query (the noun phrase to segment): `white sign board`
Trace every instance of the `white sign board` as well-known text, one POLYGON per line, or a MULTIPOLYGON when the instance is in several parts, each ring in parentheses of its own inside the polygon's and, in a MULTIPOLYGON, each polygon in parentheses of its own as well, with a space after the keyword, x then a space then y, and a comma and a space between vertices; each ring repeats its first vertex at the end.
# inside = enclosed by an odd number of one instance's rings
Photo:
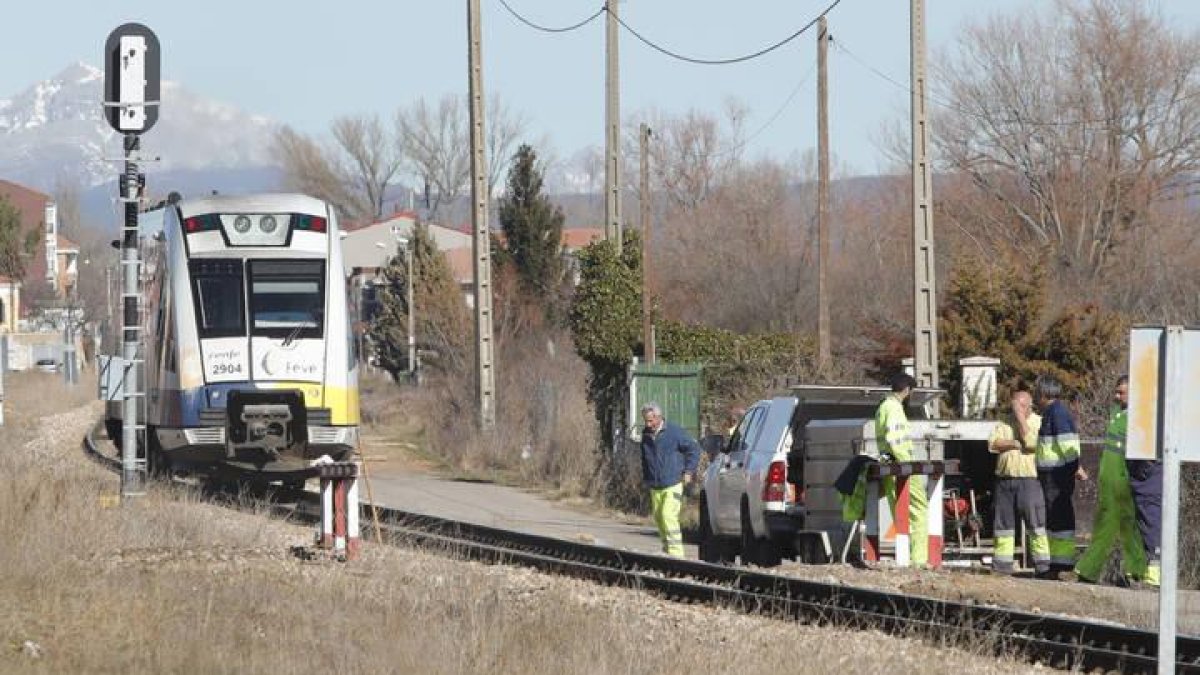
POLYGON ((120 49, 119 66, 119 90, 123 95, 122 103, 127 104, 118 118, 118 130, 133 132, 145 129, 146 116, 144 104, 146 100, 146 62, 147 42, 145 37, 140 35, 126 35, 119 38, 120 49))
MULTIPOLYGON (((1161 459, 1164 428, 1168 417, 1165 403, 1178 401, 1200 403, 1200 329, 1167 328, 1161 327, 1136 327, 1132 329, 1130 345, 1127 455, 1128 459, 1161 459)), ((1184 409, 1183 414, 1173 416, 1172 428, 1176 438, 1185 440, 1177 447, 1181 461, 1200 461, 1200 416, 1184 409)))
POLYGON ((1158 673, 1163 674, 1176 672, 1176 599, 1178 575, 1178 544, 1181 462, 1200 461, 1200 388, 1200 329, 1189 329, 1179 326, 1162 327, 1136 327, 1131 331, 1129 372, 1130 384, 1128 413, 1127 458, 1162 462, 1161 583, 1159 594, 1159 630, 1158 673))
POLYGON ((157 36, 146 26, 136 23, 127 23, 112 31, 105 42, 105 99, 106 118, 114 130, 127 134, 138 134, 148 131, 157 121, 160 91, 160 50, 157 36))

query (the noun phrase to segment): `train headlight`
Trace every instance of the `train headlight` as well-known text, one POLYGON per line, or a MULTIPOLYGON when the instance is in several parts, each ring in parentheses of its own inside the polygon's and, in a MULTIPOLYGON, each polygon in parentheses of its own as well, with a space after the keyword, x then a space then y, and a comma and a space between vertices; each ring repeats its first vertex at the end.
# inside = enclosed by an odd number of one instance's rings
POLYGON ((226 239, 228 246, 281 246, 286 245, 293 218, 290 214, 271 214, 239 213, 237 214, 223 214, 219 216, 226 239))

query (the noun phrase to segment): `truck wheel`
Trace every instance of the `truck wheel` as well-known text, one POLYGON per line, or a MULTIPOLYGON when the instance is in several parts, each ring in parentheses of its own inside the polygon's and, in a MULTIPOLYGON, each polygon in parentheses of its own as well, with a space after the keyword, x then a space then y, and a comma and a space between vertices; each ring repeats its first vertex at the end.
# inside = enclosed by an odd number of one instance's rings
POLYGON ((807 533, 798 536, 796 543, 797 554, 796 557, 797 561, 806 564, 828 564, 830 561, 825 551, 822 539, 815 534, 807 533))
POLYGON ((729 553, 727 544, 712 531, 707 504, 706 493, 700 492, 699 530, 699 557, 701 561, 714 564, 730 564, 734 558, 729 553))
POLYGON ((751 524, 748 503, 743 501, 741 511, 741 554, 743 564, 764 567, 779 566, 782 558, 778 546, 768 538, 759 538, 755 536, 751 524))
POLYGON ((167 479, 170 475, 169 464, 157 438, 156 428, 147 427, 145 448, 147 476, 152 479, 157 480, 167 479))

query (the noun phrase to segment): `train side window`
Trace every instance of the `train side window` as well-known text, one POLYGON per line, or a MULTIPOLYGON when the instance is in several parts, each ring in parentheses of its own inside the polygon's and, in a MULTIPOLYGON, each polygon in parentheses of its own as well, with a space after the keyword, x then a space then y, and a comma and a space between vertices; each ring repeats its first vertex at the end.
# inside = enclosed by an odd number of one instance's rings
POLYGON ((171 315, 173 308, 173 301, 170 284, 164 284, 160 303, 162 308, 163 318, 160 328, 161 341, 164 346, 163 365, 163 370, 170 373, 177 373, 175 349, 175 325, 171 315))

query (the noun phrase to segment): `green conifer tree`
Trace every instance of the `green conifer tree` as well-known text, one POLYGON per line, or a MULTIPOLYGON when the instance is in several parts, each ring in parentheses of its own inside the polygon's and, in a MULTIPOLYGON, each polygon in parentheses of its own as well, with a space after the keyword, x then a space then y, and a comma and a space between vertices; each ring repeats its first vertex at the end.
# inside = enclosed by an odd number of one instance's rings
POLYGON ((556 304, 562 290, 565 269, 561 242, 564 216, 560 208, 552 204, 542 192, 544 184, 543 171, 537 166, 537 155, 529 145, 522 145, 515 155, 507 180, 507 194, 500 200, 499 215, 502 229, 505 235, 508 258, 516 268, 524 291, 551 305, 556 304))
POLYGON ((416 345, 422 356, 418 359, 421 367, 445 371, 460 370, 468 365, 470 355, 467 349, 470 332, 470 318, 464 294, 455 279, 444 254, 438 250, 427 226, 419 223, 412 232, 413 308, 407 306, 408 259, 403 253, 392 259, 383 271, 383 283, 377 287, 379 305, 368 331, 378 364, 395 377, 408 370, 407 347, 408 313, 415 310, 416 345))
MULTIPOLYGON (((5 277, 19 284, 24 281, 26 273, 26 262, 37 249, 40 233, 37 229, 22 232, 20 211, 4 196, 0 196, 0 277, 5 277)), ((10 288, 8 298, 4 299, 4 312, 0 312, 5 323, 11 318, 7 315, 16 304, 15 299, 15 283, 10 288)), ((15 321, 17 317, 10 317, 15 321)))

